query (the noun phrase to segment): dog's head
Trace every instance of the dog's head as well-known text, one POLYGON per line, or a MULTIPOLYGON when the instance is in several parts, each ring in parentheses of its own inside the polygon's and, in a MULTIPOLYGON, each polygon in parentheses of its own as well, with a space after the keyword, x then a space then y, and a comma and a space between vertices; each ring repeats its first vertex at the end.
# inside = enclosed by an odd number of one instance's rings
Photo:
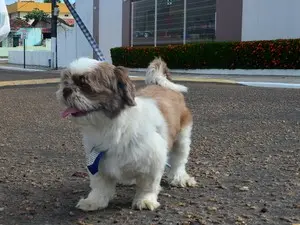
POLYGON ((70 115, 73 117, 83 117, 97 111, 102 111, 107 117, 112 118, 116 117, 126 106, 135 106, 135 87, 128 75, 128 70, 120 66, 116 67, 108 63, 86 58, 81 58, 69 64, 71 65, 61 73, 61 80, 58 91, 56 93, 58 100, 67 107, 62 116, 66 117, 70 115))

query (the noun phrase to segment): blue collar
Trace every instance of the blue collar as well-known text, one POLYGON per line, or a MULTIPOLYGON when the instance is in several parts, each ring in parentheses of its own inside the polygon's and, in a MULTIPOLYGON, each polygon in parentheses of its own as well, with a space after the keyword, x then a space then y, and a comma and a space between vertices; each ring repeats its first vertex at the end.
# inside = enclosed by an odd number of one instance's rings
POLYGON ((94 175, 99 171, 99 164, 101 160, 104 156, 105 154, 108 150, 103 151, 99 151, 99 146, 94 146, 90 151, 89 155, 87 157, 87 167, 91 174, 94 175))

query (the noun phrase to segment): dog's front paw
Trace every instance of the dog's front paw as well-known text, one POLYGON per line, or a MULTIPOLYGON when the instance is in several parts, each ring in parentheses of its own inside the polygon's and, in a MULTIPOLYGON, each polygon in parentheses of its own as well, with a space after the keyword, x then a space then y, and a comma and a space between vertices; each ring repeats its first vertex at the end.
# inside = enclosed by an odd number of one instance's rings
POLYGON ((152 211, 156 209, 160 206, 160 203, 155 199, 147 198, 143 198, 145 199, 138 199, 133 202, 133 208, 141 210, 146 209, 147 211, 147 209, 152 211))
POLYGON ((198 184, 197 183, 194 178, 195 177, 191 177, 187 174, 180 176, 175 176, 173 180, 172 179, 171 184, 172 186, 183 187, 194 187, 198 184))
POLYGON ((105 208, 108 206, 108 202, 106 203, 101 203, 101 201, 97 201, 86 198, 87 199, 80 199, 76 206, 76 208, 80 209, 84 211, 93 211, 105 208))

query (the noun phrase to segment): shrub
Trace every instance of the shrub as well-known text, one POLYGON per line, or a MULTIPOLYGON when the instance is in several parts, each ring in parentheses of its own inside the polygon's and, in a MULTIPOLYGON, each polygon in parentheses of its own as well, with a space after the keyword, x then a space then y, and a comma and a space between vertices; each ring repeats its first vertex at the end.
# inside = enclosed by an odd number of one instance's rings
POLYGON ((163 58, 171 69, 206 69, 210 68, 221 69, 300 69, 300 39, 288 39, 286 40, 262 41, 238 42, 218 42, 200 43, 181 45, 174 45, 155 47, 120 47, 111 49, 111 54, 114 65, 120 65, 131 68, 146 68, 150 62, 157 56, 159 56, 163 58))

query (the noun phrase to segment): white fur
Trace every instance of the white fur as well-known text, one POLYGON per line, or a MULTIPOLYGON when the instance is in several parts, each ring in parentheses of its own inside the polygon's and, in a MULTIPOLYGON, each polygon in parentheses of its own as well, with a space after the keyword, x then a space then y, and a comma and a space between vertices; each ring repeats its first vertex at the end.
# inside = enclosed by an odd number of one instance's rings
POLYGON ((80 58, 71 62, 68 68, 72 74, 82 74, 86 72, 91 71, 97 67, 101 62, 94 59, 86 58, 87 57, 83 57, 81 58, 80 58))
POLYGON ((148 209, 153 210, 159 206, 157 198, 160 188, 160 182, 167 161, 168 147, 168 142, 167 125, 162 114, 156 104, 152 99, 137 97, 136 100, 137 106, 126 108, 116 119, 110 119, 100 112, 96 112, 92 113, 86 117, 78 118, 72 118, 82 127, 83 141, 86 153, 87 155, 94 146, 101 146, 102 151, 109 150, 105 153, 105 157, 100 161, 99 172, 95 175, 90 174, 91 186, 92 190, 86 199, 81 199, 77 205, 78 208, 87 211, 105 208, 114 194, 115 186, 117 182, 129 182, 136 180, 137 189, 135 197, 133 201, 133 206, 139 209, 148 209))
POLYGON ((146 72, 145 83, 148 84, 156 84, 169 89, 179 92, 187 92, 188 90, 188 88, 186 86, 178 84, 176 84, 169 80, 167 78, 163 71, 164 71, 164 63, 162 60, 158 59, 160 63, 158 67, 158 68, 152 63, 150 63, 149 67, 148 67, 146 72))
POLYGON ((188 161, 188 156, 189 156, 191 140, 192 124, 191 124, 181 130, 173 147, 173 149, 170 153, 170 157, 169 162, 171 166, 171 168, 168 174, 168 177, 172 185, 177 186, 185 187, 188 186, 195 186, 196 182, 194 178, 189 176, 185 168, 186 164, 188 161))

